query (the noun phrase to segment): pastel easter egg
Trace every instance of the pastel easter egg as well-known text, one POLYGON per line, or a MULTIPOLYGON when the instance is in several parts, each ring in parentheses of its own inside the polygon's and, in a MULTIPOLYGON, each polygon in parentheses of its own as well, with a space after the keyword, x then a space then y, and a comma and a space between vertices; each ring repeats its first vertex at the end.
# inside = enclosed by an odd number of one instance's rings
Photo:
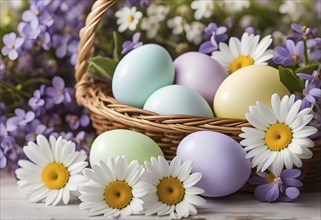
POLYGON ((161 46, 154 44, 146 44, 130 52, 120 61, 115 70, 112 81, 112 91, 115 99, 121 103, 135 107, 142 108, 146 100, 151 94, 160 88, 174 83, 174 69, 171 57, 167 51, 161 46))
POLYGON ((220 85, 225 79, 227 76, 227 74, 220 64, 209 56, 202 53, 196 52, 188 52, 183 54, 176 58, 174 62, 175 74, 175 81, 174 83, 188 87, 194 90, 204 97, 203 98, 212 106, 215 93, 220 85))
POLYGON ((290 93, 286 87, 280 82, 278 70, 270 66, 258 65, 252 65, 240 69, 231 74, 230 76, 225 79, 218 89, 214 98, 214 102, 213 106, 216 117, 229 118, 234 118, 245 119, 245 113, 249 111, 249 106, 256 105, 257 100, 258 101, 268 106, 271 106, 270 100, 272 95, 276 92, 281 98, 285 95, 290 95, 290 93))
POLYGON ((179 85, 171 85, 162 88, 153 93, 147 100, 144 106, 144 109, 150 111, 157 113, 160 115, 169 115, 173 114, 190 115, 202 117, 213 117, 213 113, 210 107, 204 98, 193 90, 187 87, 179 85))
POLYGON ((114 130, 106 131, 98 136, 94 141, 91 147, 90 154, 89 158, 91 166, 98 163, 100 159, 101 161, 107 162, 108 157, 111 156, 115 157, 118 156, 126 155, 129 162, 133 160, 138 160, 142 164, 153 156, 164 156, 163 152, 157 144, 157 143, 147 136, 138 132, 129 130, 121 129, 116 129, 114 130))
POLYGON ((190 160, 193 162, 192 172, 202 172, 202 179, 196 184, 206 192, 202 195, 210 197, 220 197, 232 194, 240 189, 247 181, 251 172, 251 164, 249 160, 245 158, 245 153, 241 145, 227 135, 221 133, 209 131, 198 131, 187 136, 179 143, 177 150, 177 155, 181 157, 183 161, 190 160))

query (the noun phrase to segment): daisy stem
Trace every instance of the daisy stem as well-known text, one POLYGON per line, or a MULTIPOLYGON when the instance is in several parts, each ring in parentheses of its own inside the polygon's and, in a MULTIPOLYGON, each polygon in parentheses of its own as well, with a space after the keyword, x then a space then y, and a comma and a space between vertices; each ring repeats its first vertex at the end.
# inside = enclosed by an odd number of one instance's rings
POLYGON ((309 60, 308 59, 307 44, 306 40, 307 39, 303 38, 304 48, 304 59, 305 65, 308 65, 309 60))
POLYGON ((163 43, 171 47, 176 48, 177 44, 174 42, 163 38, 159 36, 158 37, 157 35, 155 40, 161 42, 159 43, 163 43))

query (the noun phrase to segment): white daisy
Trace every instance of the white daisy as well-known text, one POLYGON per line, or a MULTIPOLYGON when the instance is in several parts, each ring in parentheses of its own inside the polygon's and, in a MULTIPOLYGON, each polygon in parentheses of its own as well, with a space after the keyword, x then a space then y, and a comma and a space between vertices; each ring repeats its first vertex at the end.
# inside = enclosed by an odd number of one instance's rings
POLYGON ((223 0, 224 8, 228 13, 232 13, 232 14, 243 10, 244 9, 249 8, 251 3, 250 0, 223 0))
POLYGON ((159 23, 158 21, 151 18, 143 18, 142 21, 141 25, 141 29, 147 31, 147 33, 146 34, 149 39, 151 39, 155 37, 156 37, 157 34, 159 29, 159 23))
POLYGON ((136 7, 128 8, 130 7, 123 7, 123 8, 115 13, 115 15, 118 19, 117 20, 117 24, 119 25, 118 30, 119 32, 123 32, 128 29, 132 31, 134 31, 139 21, 142 16, 142 14, 139 10, 138 12, 136 7))
POLYGON ((190 24, 186 24, 184 25, 184 29, 186 33, 186 37, 189 42, 192 42, 197 45, 198 44, 202 41, 202 37, 203 31, 205 27, 205 25, 199 22, 195 21, 190 24))
POLYGON ((240 142, 245 147, 244 149, 247 153, 246 158, 252 158, 252 167, 257 167, 258 171, 262 172, 269 168, 277 177, 280 174, 284 166, 288 169, 292 169, 293 165, 297 167, 301 167, 302 163, 301 159, 308 159, 312 157, 312 153, 309 148, 314 147, 314 142, 307 137, 317 132, 316 128, 307 125, 312 119, 311 108, 307 108, 300 111, 299 112, 302 101, 300 100, 295 101, 295 95, 288 96, 284 96, 281 101, 278 95, 274 94, 271 99, 272 109, 257 101, 257 105, 249 107, 250 113, 246 113, 246 118, 254 128, 244 127, 242 129, 243 133, 239 136, 245 139, 240 142))
POLYGON ((196 0, 191 3, 191 8, 195 10, 196 10, 194 14, 194 18, 197 20, 199 20, 203 18, 208 18, 212 16, 214 8, 214 1, 210 0, 196 0))
POLYGON ((178 156, 174 158, 170 165, 168 163, 165 158, 159 156, 158 159, 154 157, 151 158, 151 162, 145 162, 146 171, 139 188, 140 190, 147 189, 147 193, 143 198, 144 202, 145 214, 148 215, 156 214, 161 215, 169 215, 173 218, 179 218, 197 214, 196 206, 201 206, 207 202, 197 194, 204 193, 204 190, 197 187, 193 187, 201 178, 202 176, 200 172, 190 174, 192 167, 192 161, 186 161, 181 166, 181 160, 178 156))
POLYGON ((304 11, 304 1, 298 0, 284 0, 282 4, 279 7, 279 12, 282 14, 286 14, 290 17, 292 22, 298 21, 301 16, 303 15, 304 11))
POLYGON ((87 157, 85 151, 75 151, 75 143, 65 140, 60 137, 56 140, 52 135, 49 139, 49 141, 42 135, 38 135, 36 139, 37 140, 37 144, 30 142, 22 149, 30 161, 26 160, 19 160, 18 164, 21 168, 16 169, 16 173, 18 180, 18 189, 22 191, 33 202, 44 202, 48 205, 57 205, 62 199, 65 205, 69 202, 70 196, 70 192, 78 190, 79 185, 87 180, 81 173, 88 163, 85 161, 87 157))
POLYGON ((167 20, 167 23, 168 27, 172 29, 172 33, 175 35, 179 35, 179 34, 183 33, 184 29, 183 27, 184 23, 184 21, 183 17, 179 16, 175 16, 174 18, 167 20))
POLYGON ((169 13, 170 9, 168 6, 152 4, 150 4, 150 5, 147 9, 147 14, 149 18, 155 22, 157 22, 164 21, 167 14, 169 13))
POLYGON ((212 54, 212 58, 216 60, 230 73, 232 73, 241 68, 246 66, 253 65, 267 65, 266 61, 272 58, 273 56, 272 52, 266 49, 271 45, 272 41, 271 35, 265 36, 260 42, 260 36, 252 34, 250 35, 245 32, 242 36, 241 41, 235 37, 231 37, 229 41, 229 46, 225 43, 219 43, 219 51, 214 51, 212 54))
POLYGON ((107 164, 101 161, 91 169, 86 168, 83 172, 89 179, 88 183, 85 184, 80 187, 80 193, 83 194, 79 197, 81 200, 80 208, 83 209, 89 210, 88 214, 89 216, 102 215, 102 214, 106 217, 128 216, 132 214, 139 214, 143 209, 143 201, 137 197, 139 194, 144 193, 144 188, 141 192, 137 190, 137 185, 141 178, 143 173, 143 166, 139 165, 138 161, 132 161, 128 166, 127 157, 124 156, 115 158, 109 157, 107 164))

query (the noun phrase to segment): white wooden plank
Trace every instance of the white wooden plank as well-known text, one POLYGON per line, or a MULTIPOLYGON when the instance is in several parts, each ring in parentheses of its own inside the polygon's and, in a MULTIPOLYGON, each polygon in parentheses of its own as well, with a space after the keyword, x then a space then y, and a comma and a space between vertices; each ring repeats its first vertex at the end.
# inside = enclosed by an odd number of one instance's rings
MULTIPOLYGON (((190 217, 190 219, 321 219, 320 207, 321 193, 306 193, 301 195, 295 202, 289 203, 264 203, 256 201, 252 194, 248 193, 237 193, 227 197, 212 199, 207 199, 208 203, 204 208, 199 209, 199 214, 196 216, 190 217)), ((52 220, 57 219, 106 219, 102 217, 94 217, 88 218, 86 212, 79 209, 79 200, 75 199, 68 205, 62 205, 54 207, 41 204, 30 203, 22 194, 18 192, 15 179, 11 176, 5 173, 0 173, 1 183, 1 208, 0 219, 26 219, 30 220, 37 219, 48 219, 52 220)), ((125 219, 170 219, 167 217, 159 218, 155 216, 148 217, 142 216, 133 216, 125 219)))

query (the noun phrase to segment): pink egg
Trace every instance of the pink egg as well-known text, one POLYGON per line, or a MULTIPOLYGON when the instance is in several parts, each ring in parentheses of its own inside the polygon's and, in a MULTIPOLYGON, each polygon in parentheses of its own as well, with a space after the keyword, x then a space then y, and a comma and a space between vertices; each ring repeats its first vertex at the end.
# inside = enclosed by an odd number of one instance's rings
POLYGON ((213 197, 219 197, 229 195, 239 190, 247 181, 251 172, 251 161, 245 158, 245 153, 241 145, 230 137, 221 133, 209 131, 199 131, 186 136, 180 143, 177 149, 177 155, 181 157, 183 161, 190 160, 193 162, 192 172, 201 172, 203 176, 197 185, 205 190, 204 196, 213 197))
POLYGON ((220 85, 228 75, 219 63, 207 55, 197 52, 187 52, 176 58, 174 62, 175 74, 175 84, 183 85, 190 88, 194 90, 204 97, 211 107, 212 106, 215 93, 220 85))

